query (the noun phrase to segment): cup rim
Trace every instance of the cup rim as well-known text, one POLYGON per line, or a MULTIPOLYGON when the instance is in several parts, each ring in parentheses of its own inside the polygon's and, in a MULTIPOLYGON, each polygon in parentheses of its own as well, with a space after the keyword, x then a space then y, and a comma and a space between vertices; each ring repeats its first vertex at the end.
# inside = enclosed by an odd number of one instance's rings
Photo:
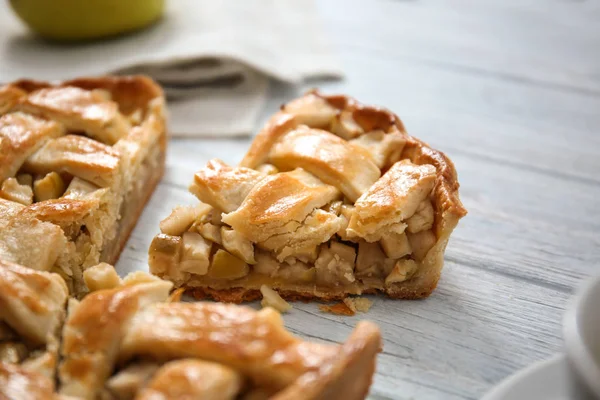
POLYGON ((585 383, 596 395, 600 397, 600 366, 598 362, 591 356, 591 352, 585 342, 579 327, 580 314, 583 306, 592 294, 596 291, 600 291, 600 274, 585 282, 575 296, 570 302, 563 320, 563 334, 567 358, 572 366, 585 383))

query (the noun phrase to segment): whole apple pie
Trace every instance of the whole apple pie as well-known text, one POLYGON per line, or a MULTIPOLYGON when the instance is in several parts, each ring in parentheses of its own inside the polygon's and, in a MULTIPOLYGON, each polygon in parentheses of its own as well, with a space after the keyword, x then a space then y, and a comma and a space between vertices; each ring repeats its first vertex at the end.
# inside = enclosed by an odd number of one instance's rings
POLYGON ((82 277, 83 270, 102 261, 115 262, 146 202, 163 173, 166 141, 163 94, 159 86, 149 79, 142 77, 103 77, 79 79, 55 84, 32 81, 19 81, 0 87, 0 260, 13 262, 38 270, 56 272, 64 278, 71 292, 79 296, 85 289, 82 277))
POLYGON ((201 202, 195 207, 177 207, 160 225, 161 233, 155 237, 149 250, 150 271, 187 289, 198 298, 211 297, 222 301, 237 302, 259 299, 262 284, 275 289, 285 298, 330 300, 357 294, 381 292, 393 298, 421 298, 429 295, 436 286, 443 264, 444 251, 451 233, 466 212, 459 199, 457 175, 452 162, 442 153, 406 133, 400 118, 385 109, 363 105, 345 96, 326 96, 314 91, 285 105, 271 119, 257 136, 239 166, 230 166, 219 160, 212 160, 195 174, 190 190, 201 202))
POLYGON ((312 343, 301 340, 285 330, 281 316, 271 308, 255 311, 247 307, 214 303, 179 303, 171 283, 141 272, 120 279, 111 265, 101 264, 87 268, 83 277, 92 292, 81 300, 69 299, 66 286, 59 274, 35 270, 0 260, 0 398, 26 400, 66 399, 147 400, 206 399, 287 400, 364 399, 369 390, 381 341, 379 329, 369 321, 359 323, 346 342, 340 345, 312 343))

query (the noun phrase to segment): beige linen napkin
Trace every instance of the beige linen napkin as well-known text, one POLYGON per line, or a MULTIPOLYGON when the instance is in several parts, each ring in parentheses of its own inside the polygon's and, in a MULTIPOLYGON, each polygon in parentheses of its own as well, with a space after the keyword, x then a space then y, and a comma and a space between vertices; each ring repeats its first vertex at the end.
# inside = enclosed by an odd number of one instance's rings
POLYGON ((63 45, 45 42, 32 35, 9 10, 6 2, 0 2, 0 83, 22 78, 34 78, 44 80, 57 80, 87 75, 98 75, 108 73, 146 73, 162 83, 169 99, 171 133, 175 136, 238 136, 251 134, 265 98, 269 78, 295 84, 309 77, 340 77, 341 71, 329 48, 314 2, 306 0, 168 0, 168 9, 162 21, 152 28, 119 38, 85 44, 63 45))

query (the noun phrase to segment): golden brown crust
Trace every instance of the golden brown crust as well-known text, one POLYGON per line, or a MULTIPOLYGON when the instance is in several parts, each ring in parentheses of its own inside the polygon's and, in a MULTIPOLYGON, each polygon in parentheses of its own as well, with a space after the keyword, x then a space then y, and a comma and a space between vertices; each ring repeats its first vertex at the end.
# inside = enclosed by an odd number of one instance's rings
POLYGON ((4 389, 13 394, 10 398, 27 398, 16 395, 19 390, 30 393, 35 398, 43 398, 38 390, 44 388, 49 394, 53 390, 52 386, 46 385, 46 381, 53 382, 59 357, 58 352, 60 341, 60 329, 64 321, 68 290, 64 281, 58 274, 35 270, 0 259, 0 332, 0 345, 5 350, 12 350, 9 354, 4 350, 0 360, 0 399, 4 389))
POLYGON ((430 165, 417 165, 403 161, 395 163, 392 167, 355 202, 347 230, 350 236, 356 236, 364 238, 370 242, 381 239, 382 234, 386 233, 386 227, 401 223, 414 214, 419 206, 431 193, 436 177, 436 169, 430 165))
MULTIPOLYGON (((223 215, 223 220, 236 230, 242 233, 247 238, 258 243, 266 241, 275 234, 283 234, 288 232, 290 228, 287 224, 291 221, 304 221, 315 207, 321 207, 339 196, 339 191, 334 187, 323 183, 310 174, 300 169, 293 171, 269 176, 257 183, 247 196, 243 203, 233 212, 223 215)), ((270 246, 265 243, 265 248, 270 246)))
MULTIPOLYGON (((81 302, 69 302, 69 314, 62 330, 61 357, 57 380, 29 364, 13 365, 0 361, 0 398, 39 399, 70 398, 93 399, 111 395, 128 394, 128 398, 153 398, 157 395, 174 399, 189 396, 214 396, 234 399, 241 396, 262 393, 273 399, 297 400, 338 399, 364 399, 371 385, 377 355, 381 350, 381 335, 377 326, 368 322, 360 322, 346 341, 339 345, 304 342, 287 331, 279 314, 271 308, 256 311, 248 307, 211 303, 179 303, 168 294, 173 284, 142 273, 134 273, 86 296, 81 302)), ((0 263, 0 280, 9 283, 0 292, 0 304, 6 318, 4 300, 18 299, 26 308, 42 315, 47 314, 49 303, 39 301, 46 288, 49 279, 62 288, 61 307, 54 310, 62 315, 67 294, 64 283, 58 275, 36 271, 17 265, 0 263), (33 292, 13 294, 12 289, 20 290, 19 276, 27 281, 33 292)), ((58 325, 37 327, 40 332, 57 331, 58 325)), ((99 266, 88 271, 95 274, 110 266, 99 266)), ((56 369, 57 354, 53 353, 52 371, 56 369)), ((8 318, 8 325, 17 328, 8 318)))
POLYGON ((264 128, 259 133, 253 141, 250 148, 240 163, 240 167, 254 168, 263 163, 268 157, 268 152, 265 151, 266 148, 270 148, 280 137, 298 126, 298 122, 291 115, 281 112, 279 112, 269 120, 264 128))
POLYGON ((144 389, 136 395, 136 400, 178 400, 184 395, 189 398, 234 400, 242 388, 244 383, 243 376, 236 371, 221 364, 193 359, 185 359, 168 362, 157 371, 144 389))
POLYGON ((13 108, 25 95, 26 97, 26 92, 19 88, 13 85, 7 85, 0 87, 0 114, 2 114, 13 108))
POLYGON ((232 168, 217 158, 209 161, 206 167, 195 174, 193 183, 190 187, 190 191, 202 201, 224 212, 230 212, 234 211, 238 208, 257 182, 264 178, 264 174, 252 169, 246 168, 232 168))
MULTIPOLYGON (((430 164, 435 166, 437 173, 437 179, 434 191, 435 206, 438 218, 442 220, 442 214, 451 216, 459 219, 465 216, 467 212, 459 198, 459 184, 457 174, 453 163, 443 152, 433 149, 426 143, 406 133, 403 123, 397 115, 384 108, 364 105, 349 96, 341 95, 324 95, 314 89, 306 95, 314 95, 322 98, 340 111, 349 111, 365 131, 380 129, 386 132, 395 127, 408 138, 402 154, 402 158, 407 158, 416 164, 430 164)), ((296 127, 297 123, 293 123, 294 116, 280 112, 273 118, 257 136, 240 165, 253 168, 264 162, 273 144, 283 135, 296 127)))
POLYGON ((51 87, 37 90, 32 92, 17 105, 16 109, 35 115, 54 120, 61 123, 70 131, 81 131, 98 140, 111 145, 127 134, 131 127, 130 123, 124 115, 119 112, 118 103, 111 101, 107 101, 106 93, 95 90, 90 91, 72 86, 66 87, 51 87))
POLYGON ((45 174, 49 172, 67 173, 79 177, 102 187, 107 187, 111 185, 120 165, 120 154, 113 148, 90 138, 76 135, 66 135, 47 143, 38 151, 26 160, 23 169, 36 174, 45 174))
POLYGON ((129 321, 139 312, 150 304, 165 301, 168 297, 172 284, 166 281, 156 280, 151 282, 147 282, 113 289, 99 290, 88 295, 75 308, 70 314, 63 329, 63 339, 61 350, 63 357, 59 371, 59 375, 61 383, 61 393, 68 395, 93 398, 90 394, 95 394, 101 388, 105 381, 109 377, 118 355, 119 344, 129 321))
POLYGON ((374 355, 380 351, 382 346, 379 336, 379 330, 375 325, 367 321, 363 321, 358 323, 350 338, 341 347, 335 359, 324 363, 320 366, 319 371, 312 374, 305 374, 283 391, 273 396, 272 400, 294 400, 305 399, 314 400, 337 399, 357 400, 366 398, 375 370, 375 364, 374 355))
POLYGON ((57 274, 33 270, 20 265, 0 260, 0 306, 2 310, 2 318, 16 331, 23 337, 27 338, 35 344, 46 344, 55 332, 62 321, 63 310, 68 294, 66 284, 57 274))
POLYGON ((288 133, 269 149, 269 159, 271 163, 281 170, 289 170, 295 168, 302 168, 316 176, 325 183, 337 187, 352 203, 373 184, 379 179, 381 173, 366 150, 352 145, 345 140, 327 131, 311 129, 307 127, 299 127, 288 133))
POLYGON ((47 140, 60 136, 64 134, 64 129, 58 124, 53 121, 46 121, 36 117, 24 113, 16 112, 0 116, 0 136, 2 139, 0 142, 0 181, 15 175, 20 167, 27 158, 45 144, 47 140))
POLYGON ((48 82, 25 79, 14 82, 10 85, 26 92, 30 92, 44 88, 55 87, 65 87, 72 86, 88 90, 99 89, 103 89, 109 91, 123 113, 128 114, 140 108, 145 108, 149 102, 156 98, 165 96, 160 86, 147 76, 134 75, 132 76, 112 76, 86 77, 78 78, 61 82, 55 84, 48 82))
POLYGON ((131 390, 132 394, 147 395, 149 390, 168 392, 175 397, 214 391, 216 384, 224 390, 232 390, 231 398, 252 391, 260 391, 286 399, 364 398, 371 383, 377 353, 381 351, 381 335, 376 325, 366 322, 359 323, 347 341, 341 345, 327 345, 302 341, 285 330, 280 314, 269 308, 258 312, 250 308, 214 303, 182 303, 167 301, 170 283, 149 277, 139 279, 127 277, 116 288, 97 290, 72 307, 63 331, 62 360, 59 372, 59 392, 63 395, 92 399, 98 397, 113 372, 137 365, 140 359, 152 360, 165 365, 131 390), (203 371, 215 382, 194 381, 188 378, 203 371), (354 385, 351 395, 341 397, 335 394, 341 386, 354 385), (169 390, 168 377, 181 383, 174 391, 169 390))
POLYGON ((19 214, 26 218, 31 217, 42 221, 55 222, 57 223, 77 221, 83 218, 98 206, 98 201, 60 198, 58 199, 53 199, 35 203, 22 209, 19 214))

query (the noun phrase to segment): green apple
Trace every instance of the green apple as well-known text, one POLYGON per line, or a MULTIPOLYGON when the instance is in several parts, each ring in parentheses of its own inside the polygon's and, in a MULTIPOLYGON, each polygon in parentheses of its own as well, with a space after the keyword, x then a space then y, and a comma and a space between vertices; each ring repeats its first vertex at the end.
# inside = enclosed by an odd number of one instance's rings
POLYGON ((34 31, 45 37, 52 39, 71 41, 95 39, 114 35, 142 28, 158 20, 164 12, 165 0, 10 0, 10 4, 19 17, 34 31))

